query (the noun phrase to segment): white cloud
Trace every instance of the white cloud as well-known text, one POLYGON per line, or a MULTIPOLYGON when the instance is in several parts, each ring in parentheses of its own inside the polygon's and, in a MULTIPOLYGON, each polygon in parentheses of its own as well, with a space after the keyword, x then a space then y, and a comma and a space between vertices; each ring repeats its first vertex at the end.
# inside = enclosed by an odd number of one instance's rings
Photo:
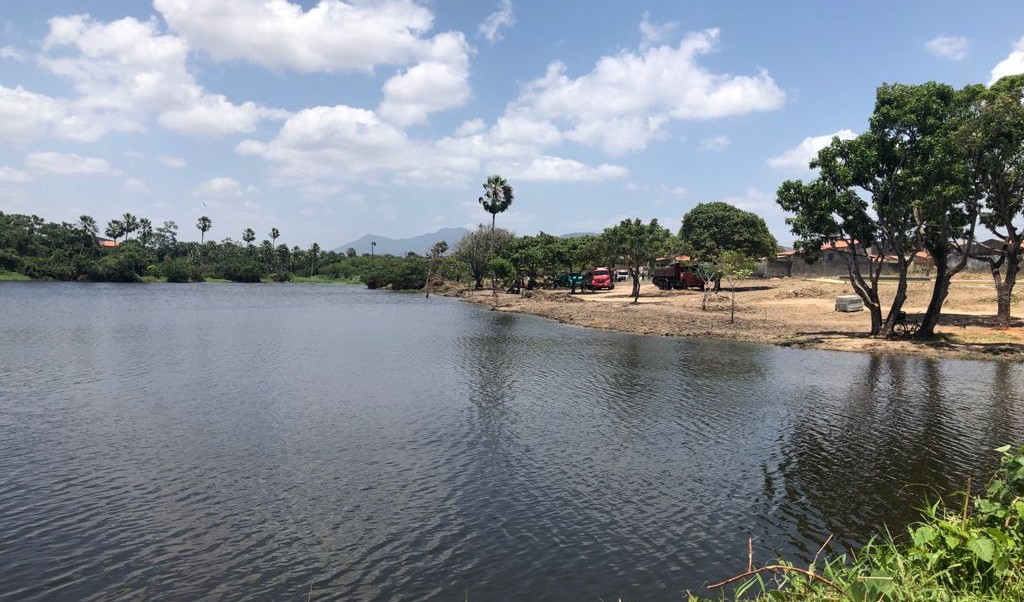
POLYGON ((43 43, 45 54, 39 58, 41 64, 55 74, 70 80, 79 97, 60 102, 66 115, 60 125, 65 137, 93 141, 111 132, 132 132, 145 130, 150 114, 156 114, 165 127, 182 133, 212 137, 251 131, 258 120, 284 118, 285 113, 247 103, 235 106, 222 96, 209 94, 195 82, 186 65, 188 47, 181 38, 159 32, 156 20, 141 22, 131 17, 108 23, 96 22, 84 15, 51 18, 50 30, 43 43))
POLYGON ((25 52, 11 46, 0 47, 0 58, 12 60, 18 62, 22 62, 26 61, 28 57, 25 52))
POLYGON ((603 164, 593 167, 575 160, 551 156, 541 156, 534 159, 523 167, 513 165, 509 166, 509 173, 515 178, 526 181, 597 181, 629 177, 629 172, 626 168, 616 165, 603 164))
POLYGON ((145 181, 139 178, 129 178, 123 183, 122 187, 125 191, 135 193, 149 193, 150 189, 145 181))
POLYGON ((746 190, 743 195, 726 197, 723 201, 738 208, 755 213, 762 214, 770 211, 775 212, 780 211, 775 201, 775 197, 752 187, 746 190))
POLYGON ((701 142, 701 149, 706 151, 717 152, 721 152, 729 148, 731 144, 731 140, 728 136, 722 135, 719 135, 706 139, 701 142))
POLYGON ((27 173, 10 167, 2 166, 0 169, 0 182, 15 183, 22 183, 30 181, 33 178, 27 173))
POLYGON ((662 24, 656 24, 650 21, 650 13, 645 13, 639 28, 641 32, 642 38, 641 48, 647 48, 664 43, 671 38, 678 25, 677 23, 673 22, 662 24))
POLYGON ((26 168, 39 173, 50 173, 64 175, 114 175, 118 172, 112 168, 108 162, 101 158, 85 157, 75 154, 64 154, 53 152, 35 152, 28 154, 25 160, 26 168))
POLYGON ((1014 44, 1013 50, 1008 57, 999 62, 991 71, 989 85, 993 84, 1004 76, 1024 73, 1024 36, 1014 44))
POLYGON ((167 155, 163 155, 158 159, 161 164, 171 167, 176 168, 184 168, 188 163, 182 158, 167 155))
POLYGON ((425 121, 430 113, 461 106, 470 98, 469 73, 469 48, 462 33, 444 33, 434 38, 430 55, 426 60, 391 78, 384 84, 384 98, 378 111, 381 116, 403 126, 425 121))
POLYGON ((74 120, 69 117, 65 108, 59 101, 51 97, 25 90, 20 86, 12 89, 0 85, 0 140, 15 143, 22 143, 42 137, 51 136, 75 139, 74 120))
POLYGON ((490 14, 479 26, 479 33, 492 44, 502 40, 501 28, 513 26, 516 22, 511 0, 501 0, 498 10, 490 14))
POLYGON ((774 168, 796 171, 805 171, 809 169, 809 164, 821 149, 829 145, 835 136, 843 140, 855 139, 856 135, 852 130, 843 129, 834 133, 812 137, 808 137, 795 147, 767 160, 768 165, 774 168))
POLYGON ((193 190, 193 196, 198 197, 236 197, 241 196, 244 187, 238 182, 232 178, 228 177, 216 177, 202 182, 193 190))
POLYGON ((321 0, 306 12, 299 4, 283 0, 155 0, 153 4, 171 28, 188 40, 192 47, 205 51, 218 60, 242 59, 268 68, 312 72, 370 71, 374 66, 408 64, 417 57, 424 42, 420 37, 433 26, 433 13, 411 0, 381 0, 376 2, 331 0, 321 0))
POLYGON ((765 70, 751 76, 714 73, 698 64, 697 57, 713 52, 720 34, 716 28, 687 34, 677 47, 664 45, 635 52, 627 51, 600 58, 590 72, 576 78, 568 77, 566 65, 560 62, 551 63, 544 76, 529 83, 513 106, 518 109, 530 111, 540 118, 566 124, 568 138, 618 154, 645 148, 649 141, 660 136, 662 125, 671 120, 710 119, 777 109, 785 102, 785 95, 765 70))
POLYGON ((958 61, 966 57, 969 44, 968 38, 961 36, 939 36, 925 43, 925 49, 931 54, 937 57, 958 61))

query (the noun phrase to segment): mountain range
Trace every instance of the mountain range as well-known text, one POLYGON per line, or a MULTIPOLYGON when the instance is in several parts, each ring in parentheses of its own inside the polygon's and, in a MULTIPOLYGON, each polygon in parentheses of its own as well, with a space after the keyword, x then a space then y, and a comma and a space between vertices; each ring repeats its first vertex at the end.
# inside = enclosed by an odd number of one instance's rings
POLYGON ((414 252, 421 255, 427 254, 433 245, 442 240, 448 243, 449 249, 453 249, 456 245, 469 231, 465 228, 443 228, 435 232, 404 239, 395 239, 380 235, 368 234, 356 240, 341 245, 333 250, 342 254, 349 248, 355 249, 358 254, 371 253, 371 243, 376 242, 372 249, 373 254, 403 256, 410 252, 414 252))

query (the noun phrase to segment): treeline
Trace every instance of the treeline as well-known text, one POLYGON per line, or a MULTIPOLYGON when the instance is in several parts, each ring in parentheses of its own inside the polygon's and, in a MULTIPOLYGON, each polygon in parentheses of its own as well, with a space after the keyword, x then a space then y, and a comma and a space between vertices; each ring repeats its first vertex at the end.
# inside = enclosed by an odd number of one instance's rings
MULTIPOLYGON (((201 282, 210 278, 240 282, 286 281, 296 277, 324 277, 366 282, 373 287, 422 288, 427 272, 427 259, 416 255, 402 258, 358 256, 353 248, 344 253, 323 251, 316 242, 306 249, 275 243, 280 234, 277 228, 271 229, 270 238, 256 244, 253 230, 244 229, 242 243, 231 240, 194 242, 178 240, 178 225, 171 220, 154 229, 146 218, 136 219, 129 214, 108 224, 106 232, 113 239, 125 237, 115 245, 102 245, 95 219, 84 214, 77 223, 53 223, 34 215, 7 214, 0 212, 0 270, 43 280, 129 282, 157 279, 173 282, 201 282)), ((204 216, 196 223, 203 237, 212 227, 212 222, 204 216)))

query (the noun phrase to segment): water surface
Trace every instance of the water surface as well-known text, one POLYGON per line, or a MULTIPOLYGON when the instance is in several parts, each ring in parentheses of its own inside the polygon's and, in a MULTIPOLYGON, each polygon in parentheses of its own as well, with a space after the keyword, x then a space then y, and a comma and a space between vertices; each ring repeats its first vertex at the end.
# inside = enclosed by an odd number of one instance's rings
POLYGON ((503 314, 448 299, 315 285, 138 285, 7 283, 0 285, 0 598, 14 600, 220 600, 287 599, 341 600, 678 600, 684 592, 743 570, 748 536, 754 538, 756 560, 810 558, 831 534, 836 547, 859 544, 885 524, 900 530, 923 500, 989 474, 995 463, 992 447, 1024 440, 1021 365, 873 356, 637 336, 586 330, 527 316, 503 314))

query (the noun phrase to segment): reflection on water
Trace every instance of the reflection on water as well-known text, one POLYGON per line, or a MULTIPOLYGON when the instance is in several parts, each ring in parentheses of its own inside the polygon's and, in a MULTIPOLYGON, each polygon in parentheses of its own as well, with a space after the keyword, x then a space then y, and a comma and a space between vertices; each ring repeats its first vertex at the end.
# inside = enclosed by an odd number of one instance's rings
POLYGON ((1020 365, 866 356, 595 332, 440 299, 366 291, 356 287, 212 285, 124 286, 26 283, 0 285, 0 551, 0 599, 296 599, 337 600, 472 599, 672 599, 744 567, 747 537, 754 538, 757 561, 779 554, 807 560, 831 534, 836 550, 861 543, 885 524, 899 531, 922 501, 983 477, 994 467, 994 446, 1024 440, 1020 365))

